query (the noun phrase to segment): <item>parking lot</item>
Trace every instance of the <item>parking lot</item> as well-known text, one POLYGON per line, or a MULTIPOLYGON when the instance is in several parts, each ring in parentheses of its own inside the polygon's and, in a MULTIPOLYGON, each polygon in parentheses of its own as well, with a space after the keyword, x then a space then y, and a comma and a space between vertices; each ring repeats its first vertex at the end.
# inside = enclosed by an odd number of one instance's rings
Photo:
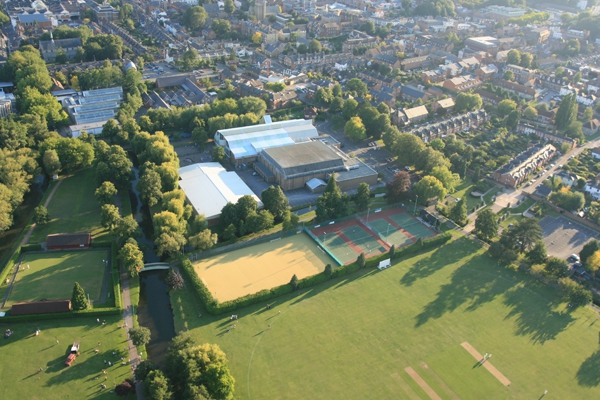
POLYGON ((566 260, 572 254, 578 254, 585 243, 598 235, 598 232, 572 221, 565 217, 561 216, 557 218, 549 216, 545 216, 540 222, 544 237, 544 242, 549 256, 554 256, 566 260))

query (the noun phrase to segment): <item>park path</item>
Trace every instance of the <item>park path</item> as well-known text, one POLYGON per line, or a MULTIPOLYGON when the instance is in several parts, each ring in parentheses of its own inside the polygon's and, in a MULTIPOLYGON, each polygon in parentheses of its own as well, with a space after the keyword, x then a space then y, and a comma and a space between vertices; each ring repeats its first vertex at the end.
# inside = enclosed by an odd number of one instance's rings
MULTIPOLYGON (((70 176, 71 175, 67 175, 67 176, 62 177, 56 184, 48 196, 46 200, 43 205, 46 209, 47 208, 54 195, 58 188, 64 180, 66 178, 70 176)), ((28 243, 28 242, 30 238, 33 233, 36 226, 35 222, 34 222, 20 243, 19 246, 23 246, 28 243)))
MULTIPOLYGON (((133 308, 131 305, 129 278, 126 272, 121 268, 120 275, 123 306, 124 310, 123 315, 123 319, 128 331, 132 327, 134 326, 133 315, 133 308)), ((127 346, 129 350, 129 358, 131 367, 133 373, 141 360, 141 355, 138 356, 137 349, 133 344, 128 334, 127 341, 127 346)), ((142 382, 136 382, 136 394, 138 400, 145 400, 142 392, 143 384, 142 382)))

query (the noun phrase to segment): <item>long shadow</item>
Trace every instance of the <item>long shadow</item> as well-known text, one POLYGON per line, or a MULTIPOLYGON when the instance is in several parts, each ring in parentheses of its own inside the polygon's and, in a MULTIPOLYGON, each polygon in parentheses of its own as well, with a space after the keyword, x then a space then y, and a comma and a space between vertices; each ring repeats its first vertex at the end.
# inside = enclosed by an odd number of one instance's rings
POLYGON ((512 288, 504 293, 504 304, 512 308, 504 320, 508 320, 516 316, 515 320, 516 328, 515 334, 522 336, 529 336, 534 343, 544 343, 549 340, 554 340, 558 334, 566 329, 575 319, 569 312, 560 312, 553 310, 553 302, 526 291, 522 288, 512 288))
POLYGON ((473 244, 468 238, 462 238, 455 241, 452 245, 453 252, 449 252, 447 246, 442 246, 435 250, 430 256, 425 259, 420 260, 417 264, 413 264, 409 271, 401 278, 400 283, 406 286, 410 286, 419 279, 425 278, 433 274, 447 265, 459 261, 473 252, 473 244))
POLYGON ((582 363, 579 369, 576 374, 577 383, 581 386, 590 387, 597 387, 600 383, 600 350, 596 350, 595 352, 582 363))
POLYGON ((445 314, 453 311, 464 304, 469 303, 466 311, 474 311, 482 305, 491 301, 499 294, 506 289, 507 283, 500 278, 490 275, 477 273, 476 267, 489 260, 486 256, 482 255, 473 258, 462 267, 456 270, 452 275, 450 282, 441 286, 436 299, 425 306, 422 312, 415 317, 416 321, 415 326, 418 327, 426 323, 431 319, 436 319, 441 317, 445 314))

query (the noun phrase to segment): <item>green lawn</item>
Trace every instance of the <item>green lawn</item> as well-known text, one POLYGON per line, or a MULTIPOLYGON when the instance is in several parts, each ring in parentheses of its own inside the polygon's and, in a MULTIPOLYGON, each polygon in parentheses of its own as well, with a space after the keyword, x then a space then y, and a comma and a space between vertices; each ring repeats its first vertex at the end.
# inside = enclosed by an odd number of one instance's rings
POLYGON ((452 243, 406 260, 384 271, 367 270, 276 299, 269 310, 262 304, 235 311, 239 318, 236 329, 227 332, 230 315, 208 316, 189 286, 171 294, 177 330, 189 330, 199 343, 217 343, 227 354, 236 383, 236 399, 333 399, 428 398, 404 370, 410 366, 443 398, 482 399, 538 399, 546 389, 556 399, 585 399, 600 398, 600 383, 597 314, 589 308, 570 310, 555 291, 524 274, 499 267, 468 239, 460 238, 452 243), (481 353, 493 353, 492 364, 513 383, 506 388, 485 369, 476 367, 476 360, 459 345, 467 341, 481 353))
POLYGON ((34 253, 24 253, 22 257, 21 270, 17 275, 16 282, 13 286, 6 305, 7 310, 14 302, 33 301, 43 299, 71 299, 74 283, 78 281, 92 301, 100 300, 105 271, 105 266, 102 260, 107 258, 108 254, 106 250, 80 250, 76 251, 34 253))
POLYGON ((456 198, 465 199, 467 203, 467 208, 469 211, 474 207, 478 206, 481 202, 479 197, 474 197, 470 194, 474 189, 474 185, 469 177, 463 180, 463 182, 457 187, 455 192, 450 194, 456 198))
POLYGON ((95 318, 55 319, 24 323, 0 323, 0 331, 11 329, 14 333, 10 338, 0 340, 0 352, 2 359, 0 366, 0 376, 2 376, 2 399, 46 400, 55 399, 115 399, 115 394, 110 392, 115 385, 132 376, 129 365, 122 365, 120 359, 128 360, 128 353, 124 348, 126 344, 125 330, 119 328, 121 321, 118 316, 105 317, 106 325, 97 323, 95 318), (71 366, 63 365, 73 340, 79 341, 81 354, 71 366), (116 362, 116 366, 108 367, 103 360, 116 362), (102 369, 106 369, 108 380, 104 380, 102 369), (36 328, 42 329, 38 337, 34 335, 36 328), (100 386, 104 382, 108 389, 102 390, 100 386), (43 372, 38 374, 36 370, 43 367, 43 372), (95 348, 99 350, 99 354, 94 353, 95 348))
POLYGON ((96 182, 94 176, 94 170, 90 168, 78 172, 64 180, 57 190, 48 207, 50 222, 42 226, 37 226, 28 242, 31 243, 45 242, 47 234, 59 233, 91 232, 94 239, 105 239, 110 233, 100 225, 100 205, 93 195, 96 188, 96 182))

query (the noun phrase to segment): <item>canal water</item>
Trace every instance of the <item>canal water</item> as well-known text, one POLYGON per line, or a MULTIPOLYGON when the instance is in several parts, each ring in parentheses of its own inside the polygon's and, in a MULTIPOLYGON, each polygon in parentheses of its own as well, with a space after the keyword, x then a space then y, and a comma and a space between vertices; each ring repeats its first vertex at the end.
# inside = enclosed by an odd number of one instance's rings
MULTIPOLYGON (((156 270, 140 273, 140 299, 137 308, 138 324, 151 330, 151 341, 146 346, 148 354, 143 357, 149 359, 163 369, 165 368, 165 360, 166 352, 171 341, 175 335, 174 318, 165 281, 169 270, 156 270)), ((141 202, 136 187, 139 177, 139 172, 137 165, 132 168, 135 174, 135 178, 130 195, 134 217, 141 227, 143 236, 137 239, 144 254, 144 262, 160 262, 160 257, 155 253, 152 239, 153 229, 149 208, 141 202)))

